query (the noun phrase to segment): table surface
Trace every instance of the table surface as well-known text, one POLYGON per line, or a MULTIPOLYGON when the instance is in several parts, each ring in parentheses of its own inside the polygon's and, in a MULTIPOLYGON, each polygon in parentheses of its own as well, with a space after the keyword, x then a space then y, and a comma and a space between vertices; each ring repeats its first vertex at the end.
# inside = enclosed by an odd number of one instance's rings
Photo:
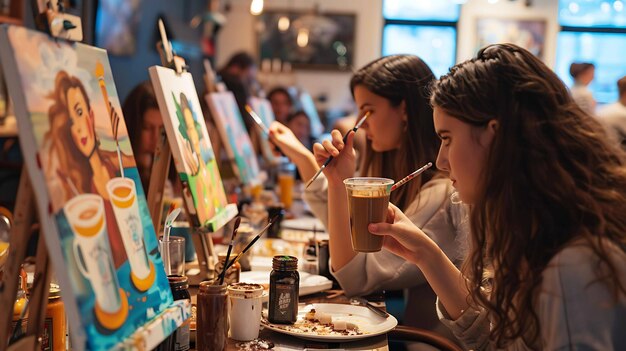
MULTIPOLYGON (((360 350, 374 350, 378 351, 389 350, 386 334, 350 342, 338 343, 340 342, 327 342, 307 340, 272 331, 267 329, 261 329, 259 336, 260 339, 271 341, 275 345, 273 349, 279 351, 311 349, 360 350)), ((342 294, 337 294, 337 291, 332 290, 306 296, 301 296, 299 300, 300 304, 325 303, 329 303, 350 304, 350 299, 342 294)), ((233 340, 229 338, 228 343, 227 350, 244 350, 247 343, 233 340)), ((382 294, 368 299, 371 301, 382 301, 376 303, 377 306, 385 308, 384 301, 382 294)))

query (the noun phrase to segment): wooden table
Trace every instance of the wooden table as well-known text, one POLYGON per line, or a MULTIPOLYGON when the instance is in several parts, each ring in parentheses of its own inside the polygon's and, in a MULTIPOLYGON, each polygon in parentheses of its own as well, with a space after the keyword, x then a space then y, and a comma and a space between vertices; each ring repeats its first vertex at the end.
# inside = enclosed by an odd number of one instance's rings
MULTIPOLYGON (((387 335, 381 335, 368 338, 357 341, 343 343, 311 341, 283 334, 266 329, 262 329, 259 334, 259 338, 273 342, 275 346, 272 350, 281 351, 293 350, 314 349, 373 350, 379 351, 388 350, 387 335)), ((323 303, 336 303, 349 304, 351 300, 344 296, 346 295, 332 296, 336 293, 322 292, 316 294, 299 297, 300 304, 323 303)), ((244 349, 239 346, 245 346, 245 343, 229 339, 227 349, 232 351, 244 349)), ((369 301, 381 301, 377 305, 384 308, 384 300, 382 295, 378 295, 374 297, 369 297, 369 301)))

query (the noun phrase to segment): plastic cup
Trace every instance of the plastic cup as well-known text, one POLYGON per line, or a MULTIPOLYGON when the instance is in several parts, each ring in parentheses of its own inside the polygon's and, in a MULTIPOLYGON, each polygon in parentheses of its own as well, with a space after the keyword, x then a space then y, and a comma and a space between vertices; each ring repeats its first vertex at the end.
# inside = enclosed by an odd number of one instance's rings
POLYGON ((347 192, 350 217, 350 221, 351 235, 353 250, 359 252, 375 252, 380 251, 382 247, 383 237, 371 233, 368 229, 369 223, 377 223, 385 221, 388 209, 390 189, 394 182, 390 179, 385 178, 363 177, 344 179, 347 192))

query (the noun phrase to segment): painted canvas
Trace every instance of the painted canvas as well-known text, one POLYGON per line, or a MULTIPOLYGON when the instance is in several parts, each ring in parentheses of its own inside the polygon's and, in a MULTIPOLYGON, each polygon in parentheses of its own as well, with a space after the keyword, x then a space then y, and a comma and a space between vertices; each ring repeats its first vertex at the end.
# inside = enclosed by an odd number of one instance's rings
POLYGON ((528 50, 540 59, 544 60, 544 51, 547 22, 543 19, 526 19, 504 18, 479 18, 477 21, 477 31, 476 35, 477 39, 475 51, 490 44, 503 43, 512 43, 520 46, 528 50))
POLYGON ((206 94, 206 99, 221 136, 224 145, 229 157, 234 161, 235 169, 241 182, 246 185, 255 185, 260 183, 259 175, 260 171, 257 159, 249 136, 244 125, 242 117, 232 92, 222 92, 206 94))
POLYGON ((313 137, 318 138, 321 136, 325 129, 322 123, 313 99, 310 94, 306 92, 301 92, 299 98, 302 110, 307 114, 311 123, 311 133, 313 137))
MULTIPOLYGON (((23 154, 35 193, 43 231, 56 276, 60 283, 74 348, 99 350, 109 349, 120 343, 172 305, 173 300, 158 249, 158 245, 133 155, 106 51, 98 48, 54 39, 44 34, 21 27, 0 26, 0 53, 10 92, 14 102, 23 154)), ((162 328, 171 329, 171 322, 167 321, 162 328)))
MULTIPOLYGON (((251 97, 249 101, 251 107, 258 115, 261 119, 264 125, 268 127, 276 120, 269 100, 255 97, 251 97)), ((269 135, 259 128, 256 129, 260 136, 261 151, 268 164, 278 164, 278 158, 274 155, 272 146, 269 141, 269 135)))
POLYGON ((164 124, 174 160, 185 194, 184 198, 188 202, 186 207, 194 219, 196 225, 204 225, 227 208, 228 204, 215 156, 211 144, 201 107, 191 74, 187 72, 178 75, 174 70, 158 66, 154 66, 149 69, 151 79, 164 120, 164 124))
POLYGON ((354 14, 287 11, 264 11, 257 19, 259 51, 261 62, 265 59, 278 59, 284 62, 289 62, 295 69, 331 69, 348 70, 352 66, 355 50, 356 18, 354 14))

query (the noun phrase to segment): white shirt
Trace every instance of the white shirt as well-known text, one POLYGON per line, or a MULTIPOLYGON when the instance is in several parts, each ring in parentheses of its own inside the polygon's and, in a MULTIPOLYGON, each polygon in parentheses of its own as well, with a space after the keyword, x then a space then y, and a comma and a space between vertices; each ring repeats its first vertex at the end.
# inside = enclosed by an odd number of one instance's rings
POLYGON ((605 127, 609 136, 622 145, 626 145, 626 106, 619 102, 618 102, 605 106, 598 111, 598 119, 605 127))
POLYGON ((595 116, 595 108, 596 102, 591 91, 589 90, 587 86, 580 84, 575 84, 570 91, 573 98, 580 108, 592 116, 595 116))

